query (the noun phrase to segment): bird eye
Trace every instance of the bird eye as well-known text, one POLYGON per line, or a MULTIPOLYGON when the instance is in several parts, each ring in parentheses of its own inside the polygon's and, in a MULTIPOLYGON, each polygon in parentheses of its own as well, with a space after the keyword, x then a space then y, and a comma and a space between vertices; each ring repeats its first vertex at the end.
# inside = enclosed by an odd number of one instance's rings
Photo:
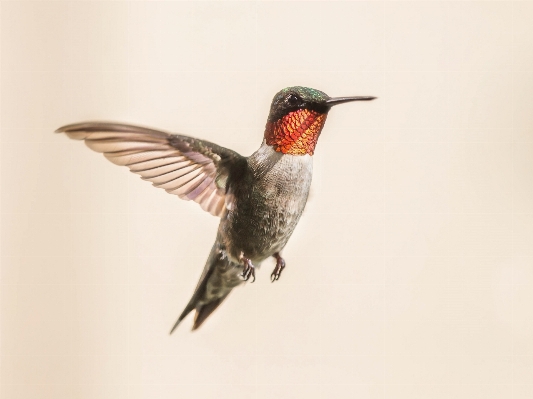
POLYGON ((294 94, 289 94, 285 100, 288 105, 293 106, 298 105, 300 102, 300 97, 294 94))

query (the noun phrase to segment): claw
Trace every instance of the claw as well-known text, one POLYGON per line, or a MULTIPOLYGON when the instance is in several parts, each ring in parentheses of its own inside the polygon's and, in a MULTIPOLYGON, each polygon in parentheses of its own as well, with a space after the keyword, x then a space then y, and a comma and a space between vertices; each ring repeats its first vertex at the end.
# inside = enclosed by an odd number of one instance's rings
POLYGON ((244 281, 248 281, 251 275, 252 278, 253 276, 252 284, 255 280, 255 268, 254 266, 249 259, 245 258, 243 258, 244 266, 243 273, 242 271, 241 277, 243 277, 244 281))
POLYGON ((285 267, 286 265, 285 261, 284 260, 279 254, 280 253, 273 254, 276 259, 276 266, 271 275, 271 282, 273 282, 279 280, 281 273, 285 267))

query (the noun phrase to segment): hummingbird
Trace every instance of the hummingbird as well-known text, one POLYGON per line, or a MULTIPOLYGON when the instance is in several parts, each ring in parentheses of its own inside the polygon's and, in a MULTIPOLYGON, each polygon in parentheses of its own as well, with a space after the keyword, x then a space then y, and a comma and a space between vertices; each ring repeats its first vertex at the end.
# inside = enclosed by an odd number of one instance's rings
POLYGON ((90 149, 101 153, 114 164, 126 166, 133 172, 160 188, 185 200, 195 201, 204 210, 220 218, 217 235, 195 290, 189 302, 170 331, 171 334, 185 317, 195 309, 195 315, 192 330, 196 330, 225 299, 234 288, 251 279, 255 282, 255 271, 265 259, 273 257, 277 263, 270 276, 272 282, 279 279, 286 263, 281 254, 296 226, 306 205, 312 178, 313 153, 330 109, 335 105, 356 101, 369 101, 377 98, 369 96, 341 97, 332 98, 323 92, 312 88, 296 86, 283 89, 274 96, 267 120, 262 143, 258 150, 247 157, 213 143, 188 136, 128 124, 104 122, 85 122, 67 125, 57 129, 55 133, 64 133, 72 139, 83 140, 90 149))

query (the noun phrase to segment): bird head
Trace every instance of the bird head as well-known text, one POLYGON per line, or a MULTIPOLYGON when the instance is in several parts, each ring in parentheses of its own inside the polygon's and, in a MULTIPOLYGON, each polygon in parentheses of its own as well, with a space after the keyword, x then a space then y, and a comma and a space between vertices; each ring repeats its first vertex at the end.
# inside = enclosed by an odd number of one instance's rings
POLYGON ((276 151, 293 155, 313 155, 317 141, 325 122, 328 113, 332 106, 353 101, 367 101, 375 99, 375 97, 360 96, 356 97, 344 97, 332 98, 323 92, 315 89, 304 87, 296 86, 286 88, 277 93, 273 99, 265 130, 265 138, 266 144, 273 146, 276 151))

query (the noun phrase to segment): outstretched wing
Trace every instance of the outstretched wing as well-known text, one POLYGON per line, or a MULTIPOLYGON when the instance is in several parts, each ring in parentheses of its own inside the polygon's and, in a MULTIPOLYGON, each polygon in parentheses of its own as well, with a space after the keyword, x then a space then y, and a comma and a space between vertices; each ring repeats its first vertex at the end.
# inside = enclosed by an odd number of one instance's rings
POLYGON ((71 139, 84 140, 86 145, 93 150, 104 154, 105 157, 115 164, 128 166, 131 171, 142 176, 143 180, 151 181, 155 187, 163 188, 169 193, 174 194, 185 200, 192 200, 200 204, 203 209, 216 216, 222 216, 225 206, 226 185, 232 171, 243 165, 245 158, 233 151, 209 142, 182 135, 170 134, 162 131, 136 126, 116 123, 96 122, 88 122, 62 126, 55 133, 66 133, 71 139))

